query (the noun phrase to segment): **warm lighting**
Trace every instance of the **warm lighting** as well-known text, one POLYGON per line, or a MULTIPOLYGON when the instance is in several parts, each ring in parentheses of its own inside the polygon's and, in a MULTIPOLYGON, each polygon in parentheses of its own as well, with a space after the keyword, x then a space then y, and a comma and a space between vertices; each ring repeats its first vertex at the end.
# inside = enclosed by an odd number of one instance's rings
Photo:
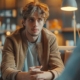
POLYGON ((0 22, 0 27, 1 25, 1 20, 0 22))
POLYGON ((0 48, 2 44, 2 43, 0 40, 0 48))
POLYGON ((63 0, 63 1, 62 5, 61 10, 66 11, 73 11, 73 21, 74 33, 74 44, 76 47, 76 21, 75 17, 76 19, 75 12, 77 9, 77 5, 76 0, 63 0))
POLYGON ((60 31, 56 30, 55 29, 54 34, 58 34, 59 32, 60 31))
POLYGON ((6 4, 4 5, 6 9, 11 9, 16 7, 16 0, 1 0, 5 2, 2 2, 6 4))
POLYGON ((6 34, 8 37, 10 35, 10 31, 7 31, 6 34))
POLYGON ((17 16, 17 13, 15 9, 13 10, 12 11, 12 16, 15 17, 17 16))
POLYGON ((63 1, 62 5, 61 10, 68 11, 73 11, 77 10, 77 4, 75 0, 63 0, 63 1))
POLYGON ((74 46, 74 41, 72 40, 66 40, 66 46, 74 46))
POLYGON ((62 7, 61 10, 68 11, 74 11, 78 9, 76 7, 72 7, 68 6, 66 7, 62 7))

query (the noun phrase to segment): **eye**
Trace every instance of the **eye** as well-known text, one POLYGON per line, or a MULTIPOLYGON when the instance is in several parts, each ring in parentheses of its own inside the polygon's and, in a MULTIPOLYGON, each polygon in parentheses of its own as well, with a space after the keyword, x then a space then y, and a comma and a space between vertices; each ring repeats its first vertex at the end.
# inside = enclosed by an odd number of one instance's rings
POLYGON ((38 18, 38 21, 42 21, 42 18, 38 18))
POLYGON ((34 22, 35 21, 34 18, 30 18, 29 20, 30 22, 34 22))

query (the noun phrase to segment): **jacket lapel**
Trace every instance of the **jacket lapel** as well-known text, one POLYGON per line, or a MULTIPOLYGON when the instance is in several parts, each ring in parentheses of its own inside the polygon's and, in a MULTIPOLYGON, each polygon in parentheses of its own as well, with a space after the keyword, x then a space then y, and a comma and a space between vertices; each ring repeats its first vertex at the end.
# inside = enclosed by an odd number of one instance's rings
POLYGON ((49 50, 48 45, 48 40, 44 31, 42 29, 42 38, 41 42, 43 43, 38 43, 37 46, 37 50, 39 58, 40 64, 41 62, 42 68, 43 70, 47 70, 47 67, 46 67, 48 64, 48 59, 49 61, 48 57, 49 59, 48 48, 49 50))
POLYGON ((23 68, 24 61, 26 56, 28 46, 26 37, 23 32, 21 32, 22 44, 22 51, 23 57, 22 61, 23 59, 22 63, 23 61, 21 68, 23 68))
POLYGON ((39 59, 40 64, 42 65, 43 63, 42 64, 42 59, 43 49, 41 41, 40 43, 37 43, 37 51, 39 59))
POLYGON ((49 57, 49 51, 48 53, 49 49, 48 46, 49 48, 49 46, 47 37, 45 31, 44 33, 44 28, 42 31, 42 40, 43 52, 42 58, 43 64, 42 70, 47 70, 49 57))

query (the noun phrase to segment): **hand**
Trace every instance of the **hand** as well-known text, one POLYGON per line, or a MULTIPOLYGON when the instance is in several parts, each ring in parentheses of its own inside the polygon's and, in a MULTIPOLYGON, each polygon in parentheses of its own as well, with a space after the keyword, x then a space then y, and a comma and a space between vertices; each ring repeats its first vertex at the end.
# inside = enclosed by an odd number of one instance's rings
POLYGON ((33 67, 30 67, 29 70, 32 71, 41 71, 42 66, 37 66, 33 67))
POLYGON ((18 72, 18 74, 16 76, 16 80, 36 80, 35 77, 32 77, 31 74, 34 74, 35 76, 35 71, 34 73, 31 71, 27 72, 18 72))
MULTIPOLYGON (((36 80, 36 77, 32 77, 35 76, 37 75, 35 74, 42 73, 44 72, 39 69, 42 67, 37 66, 35 67, 30 67, 30 68, 29 72, 18 72, 18 74, 16 76, 16 80, 36 80)), ((40 80, 42 80, 41 78, 40 80)))
POLYGON ((32 77, 36 78, 34 79, 37 80, 45 80, 43 79, 37 79, 37 74, 39 73, 43 73, 43 71, 41 71, 42 66, 37 66, 33 67, 30 67, 29 70, 30 71, 32 72, 32 77))
POLYGON ((52 74, 50 72, 46 71, 41 71, 42 66, 38 66, 34 67, 30 67, 30 71, 33 71, 31 72, 35 74, 32 74, 32 77, 35 77, 36 80, 46 80, 44 79, 48 80, 52 79, 52 74))
POLYGON ((42 72, 44 73, 37 73, 36 71, 36 75, 32 75, 32 77, 33 77, 37 80, 51 80, 52 78, 52 74, 50 72, 46 71, 42 72))

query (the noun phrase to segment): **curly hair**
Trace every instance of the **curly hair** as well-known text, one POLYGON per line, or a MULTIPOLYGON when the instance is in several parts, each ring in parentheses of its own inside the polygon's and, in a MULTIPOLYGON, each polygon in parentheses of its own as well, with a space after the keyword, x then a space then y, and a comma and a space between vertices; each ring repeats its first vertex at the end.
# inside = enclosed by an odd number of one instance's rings
POLYGON ((43 17, 46 22, 47 17, 48 19, 49 13, 49 9, 47 5, 43 3, 36 1, 37 2, 33 1, 35 2, 31 2, 25 5, 27 6, 23 7, 22 14, 24 20, 25 20, 29 17, 36 11, 38 12, 39 16, 43 17))

